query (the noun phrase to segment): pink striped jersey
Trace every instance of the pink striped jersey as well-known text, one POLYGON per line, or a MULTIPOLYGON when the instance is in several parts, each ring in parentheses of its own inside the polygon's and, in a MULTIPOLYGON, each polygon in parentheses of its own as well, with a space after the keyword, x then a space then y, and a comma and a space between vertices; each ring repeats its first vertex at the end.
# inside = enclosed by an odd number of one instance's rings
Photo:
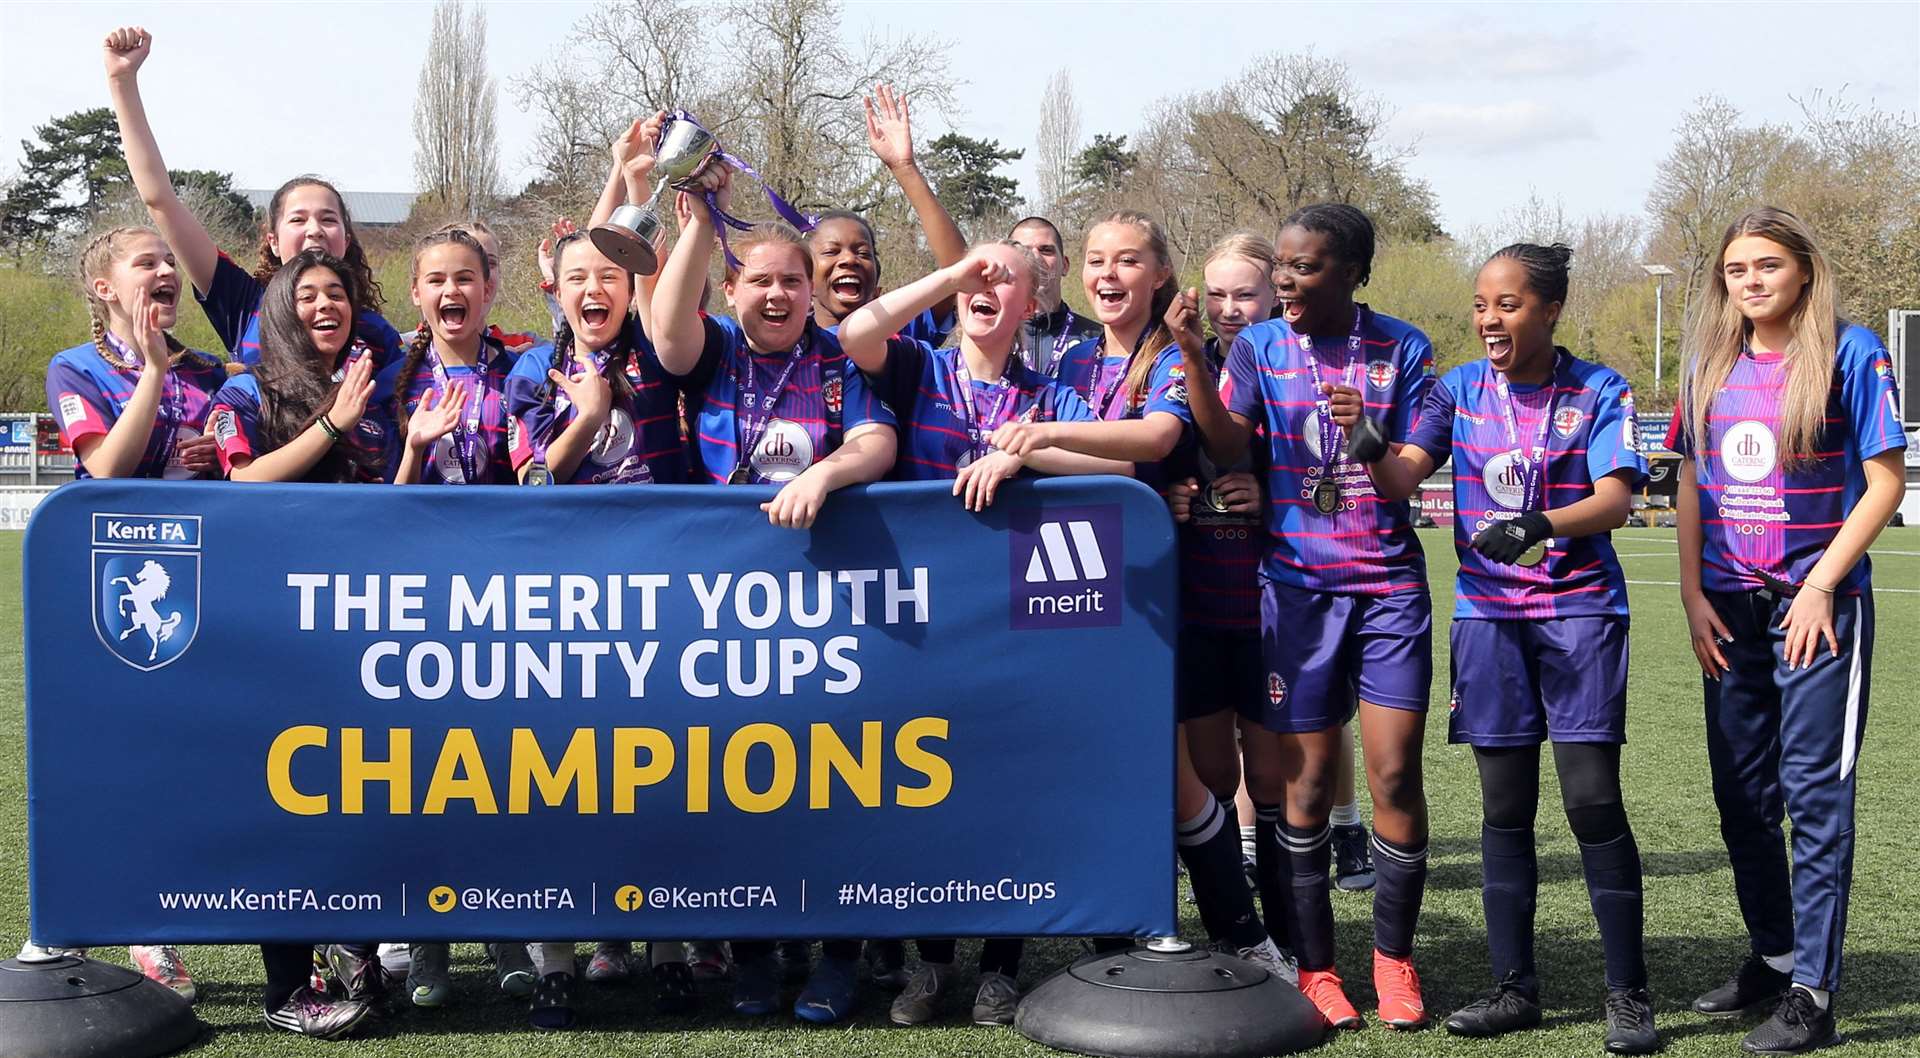
MULTIPOLYGON (((266 284, 221 253, 218 257, 214 277, 207 292, 194 291, 197 300, 234 361, 251 366, 260 362, 259 311, 266 284)), ((355 338, 369 346, 375 354, 375 370, 382 370, 403 352, 402 339, 389 322, 377 312, 362 310, 356 312, 355 338)))
POLYGON ((1193 421, 1185 382, 1181 350, 1173 343, 1153 355, 1143 394, 1136 403, 1126 391, 1127 356, 1111 354, 1105 349, 1103 333, 1070 346, 1054 364, 1054 374, 1061 383, 1071 388, 1088 406, 1096 420, 1113 421, 1144 418, 1157 411, 1173 415, 1185 425, 1184 433, 1173 454, 1161 463, 1135 463, 1135 478, 1157 490, 1164 490, 1170 472, 1187 458, 1183 449, 1193 442, 1193 421))
POLYGON ((896 427, 895 414, 872 391, 863 374, 846 358, 835 335, 809 322, 798 350, 772 355, 753 353, 739 324, 730 317, 703 315, 704 347, 695 368, 677 382, 685 398, 685 415, 693 430, 694 482, 729 483, 738 464, 744 464, 750 484, 782 484, 837 449, 847 432, 871 422, 896 427), (743 409, 743 387, 757 402, 772 404, 765 411, 743 409), (746 460, 738 459, 744 433, 752 436, 746 460))
MULTIPOLYGON (((62 439, 70 448, 88 436, 105 436, 119 419, 145 367, 144 359, 110 332, 104 339, 120 363, 110 362, 92 342, 56 353, 49 365, 46 380, 46 400, 58 424, 62 439)), ((178 444, 202 435, 213 396, 228 380, 221 363, 206 353, 190 352, 169 369, 147 446, 131 477, 181 479, 193 476, 179 460, 178 444)), ((77 458, 74 469, 76 480, 91 477, 77 458)))
MULTIPOLYGON (((1780 355, 1743 352, 1709 408, 1707 445, 1697 447, 1682 414, 1675 414, 1667 446, 1694 461, 1699 490, 1703 537, 1703 588, 1719 592, 1751 591, 1765 586, 1761 574, 1795 585, 1802 583, 1865 491, 1864 462, 1880 454, 1905 449, 1891 356, 1876 335, 1864 326, 1848 324, 1841 328, 1825 422, 1812 462, 1788 468, 1778 447, 1786 366, 1780 355)), ((1865 556, 1835 587, 1838 593, 1855 594, 1870 583, 1870 562, 1865 556)))
POLYGON ((999 426, 1009 422, 1092 422, 1092 412, 1071 388, 1028 367, 1017 354, 1009 356, 1003 377, 992 383, 968 377, 964 396, 961 387, 961 349, 954 347, 935 349, 926 343, 898 336, 889 340, 886 362, 880 374, 870 380, 873 388, 900 419, 899 453, 889 480, 950 480, 987 450, 986 441, 999 426))
POLYGON ((1316 376, 1324 383, 1354 385, 1362 390, 1367 414, 1383 422, 1389 442, 1402 443, 1409 438, 1432 380, 1432 344, 1418 328, 1360 305, 1360 357, 1349 356, 1349 333, 1313 335, 1310 354, 1284 320, 1270 320, 1243 328, 1233 344, 1222 377, 1222 395, 1230 411, 1265 429, 1269 463, 1267 472, 1268 548, 1260 576, 1275 582, 1310 591, 1373 596, 1426 590, 1426 567, 1407 501, 1389 502, 1378 497, 1364 467, 1344 460, 1345 432, 1322 422, 1316 376), (1331 514, 1319 513, 1312 498, 1324 474, 1338 487, 1338 508, 1331 514), (1325 432, 1332 433, 1332 451, 1327 453, 1325 432))
MULTIPOLYGON (((441 364, 441 377, 437 377, 434 366, 436 351, 427 351, 408 380, 399 377, 407 355, 403 354, 380 374, 373 400, 388 408, 398 388, 405 385, 404 406, 410 417, 430 389, 439 401, 450 386, 465 383, 471 390, 461 424, 434 445, 422 468, 420 482, 428 484, 515 484, 515 477, 509 445, 510 421, 506 406, 506 384, 516 356, 489 332, 482 341, 483 374, 478 367, 449 363, 441 364)), ((398 435, 398 443, 405 445, 404 431, 398 435)))
POLYGON ((1625 577, 1607 533, 1548 540, 1545 560, 1532 567, 1491 562, 1470 547, 1472 538, 1487 525, 1511 519, 1523 511, 1562 508, 1594 494, 1594 482, 1612 473, 1629 472, 1631 489, 1644 482, 1648 466, 1640 453, 1631 388, 1616 371, 1557 350, 1555 373, 1548 384, 1507 386, 1511 399, 1503 399, 1497 374, 1484 358, 1456 367, 1431 388, 1409 443, 1431 455, 1437 466, 1453 459, 1455 549, 1460 558, 1454 617, 1502 620, 1628 615, 1625 577), (1538 443, 1544 435, 1545 473, 1528 470, 1538 443), (1507 408, 1514 412, 1510 434, 1507 408), (1527 495, 1530 479, 1537 493, 1527 495))
POLYGON ((547 450, 573 420, 576 413, 562 389, 550 382, 549 369, 578 373, 587 361, 605 375, 611 357, 619 355, 628 391, 615 390, 608 420, 570 478, 559 484, 688 483, 687 461, 677 388, 659 363, 637 316, 630 317, 615 348, 595 351, 574 344, 571 365, 556 367, 554 345, 537 345, 518 357, 505 383, 505 401, 509 416, 507 444, 512 465, 516 470, 535 458, 544 462, 547 450))

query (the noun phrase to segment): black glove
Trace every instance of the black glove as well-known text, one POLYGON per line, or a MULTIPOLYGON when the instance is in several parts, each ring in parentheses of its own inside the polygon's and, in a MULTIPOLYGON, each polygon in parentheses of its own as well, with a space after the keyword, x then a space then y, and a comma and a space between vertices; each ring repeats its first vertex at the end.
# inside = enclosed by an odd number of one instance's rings
POLYGON ((1377 419, 1363 415, 1350 430, 1346 450, 1346 457, 1348 461, 1360 464, 1372 464, 1384 458, 1388 453, 1389 445, 1383 429, 1377 419))
POLYGON ((1493 522, 1479 532, 1472 541, 1472 548, 1495 563, 1512 564, 1528 549, 1551 535, 1552 527, 1547 515, 1538 511, 1528 511, 1511 520, 1493 522))

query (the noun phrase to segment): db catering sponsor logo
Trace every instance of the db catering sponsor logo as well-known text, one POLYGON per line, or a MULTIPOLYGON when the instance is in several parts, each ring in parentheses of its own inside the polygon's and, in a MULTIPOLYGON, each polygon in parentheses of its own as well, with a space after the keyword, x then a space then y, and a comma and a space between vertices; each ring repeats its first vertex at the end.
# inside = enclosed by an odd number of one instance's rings
POLYGON ((1773 471, 1777 463, 1777 441, 1772 431, 1763 423, 1753 420, 1744 420, 1729 428, 1722 438, 1720 449, 1721 462, 1728 475, 1739 482, 1750 484, 1765 480, 1773 471))

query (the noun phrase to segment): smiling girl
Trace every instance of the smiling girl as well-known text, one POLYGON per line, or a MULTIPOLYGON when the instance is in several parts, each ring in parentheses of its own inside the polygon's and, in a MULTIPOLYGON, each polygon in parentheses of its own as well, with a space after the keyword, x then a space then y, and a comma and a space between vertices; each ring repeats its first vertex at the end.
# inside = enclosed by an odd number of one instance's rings
MULTIPOLYGON (((1058 379, 1088 401, 1097 422, 1008 423, 995 430, 990 443, 1011 458, 1029 460, 1055 449, 1135 463, 1135 476, 1157 488, 1168 478, 1164 463, 1187 437, 1190 423, 1183 370, 1208 370, 1204 364, 1185 368, 1165 317, 1178 291, 1164 232, 1151 217, 1132 211, 1118 211, 1103 218, 1089 231, 1081 275, 1102 335, 1071 347, 1058 362, 1058 379)), ((1273 942, 1258 918, 1241 862, 1230 791, 1227 804, 1198 777, 1191 759, 1185 726, 1176 734, 1176 846, 1192 877, 1196 902, 1209 935, 1291 980, 1293 965, 1273 942)))
POLYGON ((126 163, 142 200, 194 288, 196 296, 234 361, 248 365, 260 360, 260 310, 265 286, 286 260, 303 251, 319 251, 333 258, 353 279, 357 334, 374 352, 376 368, 383 366, 400 350, 401 338, 380 314, 380 291, 339 192, 328 182, 306 175, 284 183, 271 198, 258 249, 259 267, 250 275, 219 250, 205 227, 179 199, 146 116, 136 74, 150 53, 152 38, 143 28, 129 27, 114 30, 104 41, 105 64, 126 163))
POLYGON ((1431 378, 1431 345, 1420 331, 1354 300, 1370 276, 1375 234, 1370 219, 1349 205, 1315 205, 1299 210, 1285 221, 1277 241, 1277 317, 1242 329, 1227 357, 1218 391, 1200 351, 1183 351, 1192 411, 1208 455, 1217 465, 1232 465, 1245 455, 1257 428, 1264 428, 1268 459, 1268 546, 1259 576, 1265 707, 1252 737, 1271 740, 1282 764, 1277 785, 1250 770, 1249 791, 1256 801, 1286 802, 1278 836, 1290 863, 1290 942, 1298 959, 1301 990, 1335 1028, 1361 1025, 1334 968, 1333 921, 1328 889, 1333 791, 1345 724, 1359 716, 1375 813, 1374 980, 1381 1020, 1392 1027, 1417 1028, 1427 1019, 1410 953, 1426 877, 1427 812, 1420 764, 1431 671, 1431 610, 1423 559, 1406 502, 1376 495, 1363 470, 1346 457, 1346 433, 1333 419, 1328 395, 1337 386, 1359 392, 1390 444, 1406 441, 1431 378))
POLYGON ((404 441, 395 483, 489 484, 513 482, 504 394, 512 357, 488 330, 487 314, 495 292, 495 277, 483 245, 463 228, 449 226, 427 236, 415 245, 409 295, 424 319, 403 357, 382 373, 376 391, 391 395, 392 412, 404 441))
MULTIPOLYGON (((829 210, 820 215, 808 237, 813 269, 812 310, 814 322, 832 334, 847 316, 879 295, 881 272, 873 226, 863 217, 847 210, 829 210)), ((870 147, 897 183, 914 211, 918 232, 926 241, 938 267, 951 267, 967 253, 967 241, 940 201, 915 161, 908 97, 883 84, 864 103, 870 147)), ((954 322, 952 306, 944 301, 906 321, 900 333, 938 348, 943 343, 954 322)))
POLYGON ((1837 1042, 1831 998, 1839 983, 1853 859, 1856 770, 1866 718, 1875 630, 1869 548, 1901 502, 1903 437, 1890 355, 1872 331, 1839 318, 1832 268, 1805 225, 1790 212, 1762 207, 1740 216, 1727 230, 1687 338, 1689 360, 1668 444, 1682 455, 1679 518, 1682 598, 1704 681, 1708 753, 1716 802, 1752 951, 1728 983, 1694 1000, 1694 1010, 1719 1017, 1773 1002, 1773 1016, 1747 1036, 1743 1047, 1755 1053, 1798 1053, 1837 1042), (1782 817, 1793 819, 1790 869, 1782 817))
POLYGON ((264 290, 261 305, 261 359, 252 371, 230 378, 213 399, 209 419, 222 471, 234 481, 377 482, 385 480, 392 429, 383 409, 369 403, 375 386, 373 353, 356 339, 353 308, 356 292, 351 270, 322 252, 308 249, 286 263, 264 290))
MULTIPOLYGON (((1483 791, 1483 899, 1496 988, 1446 1019, 1449 1033, 1488 1037, 1538 1025, 1541 1018, 1532 926, 1538 881, 1535 839, 1541 741, 1551 740, 1566 815, 1575 836, 1605 956, 1607 1051, 1642 1055, 1658 1049, 1644 960, 1641 858, 1623 806, 1619 775, 1626 712, 1628 611, 1625 577, 1607 534, 1627 520, 1632 492, 1646 479, 1646 464, 1638 452, 1631 391, 1620 374, 1555 347, 1552 337, 1568 292, 1568 248, 1522 243, 1499 250, 1480 271, 1473 300, 1474 320, 1486 357, 1452 370, 1429 393, 1409 443, 1368 466, 1380 497, 1399 502, 1450 457, 1453 463, 1456 550, 1460 560, 1451 638, 1452 694, 1450 740, 1472 745, 1483 791)), ((1334 395, 1335 420, 1351 428, 1363 413, 1358 392, 1344 389, 1334 395)))

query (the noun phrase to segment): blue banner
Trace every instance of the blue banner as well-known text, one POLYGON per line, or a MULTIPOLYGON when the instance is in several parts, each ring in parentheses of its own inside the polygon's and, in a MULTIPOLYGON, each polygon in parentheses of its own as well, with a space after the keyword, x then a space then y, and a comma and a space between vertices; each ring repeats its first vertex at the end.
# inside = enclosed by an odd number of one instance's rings
POLYGON ((1014 483, 985 515, 966 513, 943 482, 837 492, 811 532, 773 529, 758 508, 772 489, 694 487, 444 488, 81 481, 41 502, 27 534, 25 569, 31 929, 41 943, 921 936, 1166 933, 1173 919, 1172 792, 1172 645, 1177 618, 1172 527, 1159 496, 1135 482, 1106 478, 1014 483))

